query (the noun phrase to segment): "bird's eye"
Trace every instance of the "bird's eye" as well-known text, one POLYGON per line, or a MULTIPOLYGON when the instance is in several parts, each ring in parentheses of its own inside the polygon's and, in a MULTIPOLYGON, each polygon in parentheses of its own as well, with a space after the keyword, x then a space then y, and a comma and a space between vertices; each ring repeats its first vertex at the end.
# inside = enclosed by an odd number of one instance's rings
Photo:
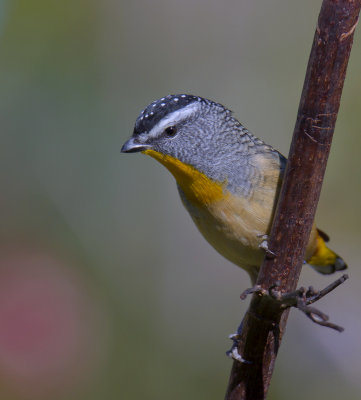
POLYGON ((164 132, 165 132, 165 134, 169 137, 174 137, 176 135, 177 131, 176 127, 175 126, 171 126, 167 128, 166 128, 164 132))

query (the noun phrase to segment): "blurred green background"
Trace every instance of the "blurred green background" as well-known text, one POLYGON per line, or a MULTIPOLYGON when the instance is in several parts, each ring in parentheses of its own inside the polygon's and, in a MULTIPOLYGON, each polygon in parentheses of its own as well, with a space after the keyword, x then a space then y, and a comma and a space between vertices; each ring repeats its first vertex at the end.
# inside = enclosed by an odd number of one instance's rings
MULTIPOLYGON (((292 2, 280 0, 270 2, 197 0, 137 0, 133 1, 49 0, 1 0, 0 5, 0 108, 1 124, 0 177, 0 397, 5 400, 62 399, 222 399, 224 394, 232 362, 223 355, 230 345, 227 335, 235 330, 248 304, 239 300, 239 293, 251 284, 245 273, 219 256, 203 239, 182 207, 172 178, 162 166, 142 155, 119 155, 121 144, 130 136, 137 114, 150 102, 169 93, 192 93, 213 99, 231 108, 246 127, 287 155, 311 44, 321 1, 292 2)), ((335 136, 318 211, 318 225, 330 234, 333 248, 347 260, 351 279, 317 305, 347 330, 342 334, 314 325, 299 312, 292 311, 271 386, 269 399, 359 399, 361 395, 360 293, 361 273, 359 266, 361 188, 360 184, 361 108, 361 34, 357 28, 335 136)), ((334 280, 304 269, 300 284, 322 287, 334 280)))

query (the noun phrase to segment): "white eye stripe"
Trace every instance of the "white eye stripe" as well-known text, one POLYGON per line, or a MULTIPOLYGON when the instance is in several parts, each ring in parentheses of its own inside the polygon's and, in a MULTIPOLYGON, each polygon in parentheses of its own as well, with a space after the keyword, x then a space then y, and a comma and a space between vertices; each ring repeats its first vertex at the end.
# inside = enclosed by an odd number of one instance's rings
POLYGON ((176 125, 193 114, 194 114, 199 110, 200 106, 199 102, 194 102, 184 107, 167 115, 154 126, 147 134, 147 138, 154 138, 161 135, 165 129, 171 126, 176 125))

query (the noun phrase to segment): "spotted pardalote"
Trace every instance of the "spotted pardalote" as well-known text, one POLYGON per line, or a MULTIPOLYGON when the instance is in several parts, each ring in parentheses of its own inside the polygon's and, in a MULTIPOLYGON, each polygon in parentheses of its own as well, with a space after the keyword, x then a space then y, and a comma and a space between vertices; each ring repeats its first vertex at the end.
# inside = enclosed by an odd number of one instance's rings
MULTIPOLYGON (((142 152, 154 158, 166 167, 175 178, 182 202, 205 239, 224 257, 247 271, 254 283, 265 253, 259 246, 269 231, 286 164, 286 160, 279 152, 253 135, 233 116, 231 111, 220 104, 197 96, 181 94, 167 96, 151 103, 137 118, 132 136, 123 146, 121 151, 127 153, 142 152)), ((305 261, 320 273, 327 274, 347 268, 345 261, 326 246, 328 236, 313 226, 305 256, 305 261)))

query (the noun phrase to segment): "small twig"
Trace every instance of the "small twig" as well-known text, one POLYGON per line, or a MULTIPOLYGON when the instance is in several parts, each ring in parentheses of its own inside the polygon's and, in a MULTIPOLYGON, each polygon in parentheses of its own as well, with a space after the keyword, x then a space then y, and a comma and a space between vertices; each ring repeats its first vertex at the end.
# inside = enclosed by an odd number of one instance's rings
POLYGON ((344 331, 344 328, 332 323, 328 321, 329 317, 321 311, 314 307, 308 305, 314 303, 322 298, 332 291, 348 279, 348 275, 344 274, 343 276, 336 280, 325 288, 317 292, 311 286, 306 292, 306 289, 302 287, 298 290, 287 293, 281 293, 278 289, 278 284, 274 285, 267 290, 263 289, 260 285, 256 285, 252 288, 247 288, 241 295, 240 297, 243 301, 248 295, 256 293, 260 296, 268 296, 279 303, 280 309, 286 309, 291 307, 295 307, 301 311, 316 324, 336 330, 340 332, 344 331))
POLYGON ((311 304, 317 301, 326 295, 340 285, 346 281, 349 277, 346 273, 344 275, 332 283, 322 290, 317 293, 314 294, 314 296, 307 296, 307 305, 311 304))
POLYGON ((261 287, 262 286, 256 285, 251 288, 248 288, 241 293, 240 298, 241 300, 245 300, 247 297, 248 296, 254 293, 257 293, 262 295, 266 295, 267 293, 268 292, 261 287))
POLYGON ((301 311, 316 324, 330 328, 338 331, 339 332, 343 332, 344 328, 335 324, 328 322, 329 317, 325 314, 323 313, 319 310, 313 307, 307 306, 305 301, 304 300, 300 298, 297 303, 296 308, 297 308, 301 311))

